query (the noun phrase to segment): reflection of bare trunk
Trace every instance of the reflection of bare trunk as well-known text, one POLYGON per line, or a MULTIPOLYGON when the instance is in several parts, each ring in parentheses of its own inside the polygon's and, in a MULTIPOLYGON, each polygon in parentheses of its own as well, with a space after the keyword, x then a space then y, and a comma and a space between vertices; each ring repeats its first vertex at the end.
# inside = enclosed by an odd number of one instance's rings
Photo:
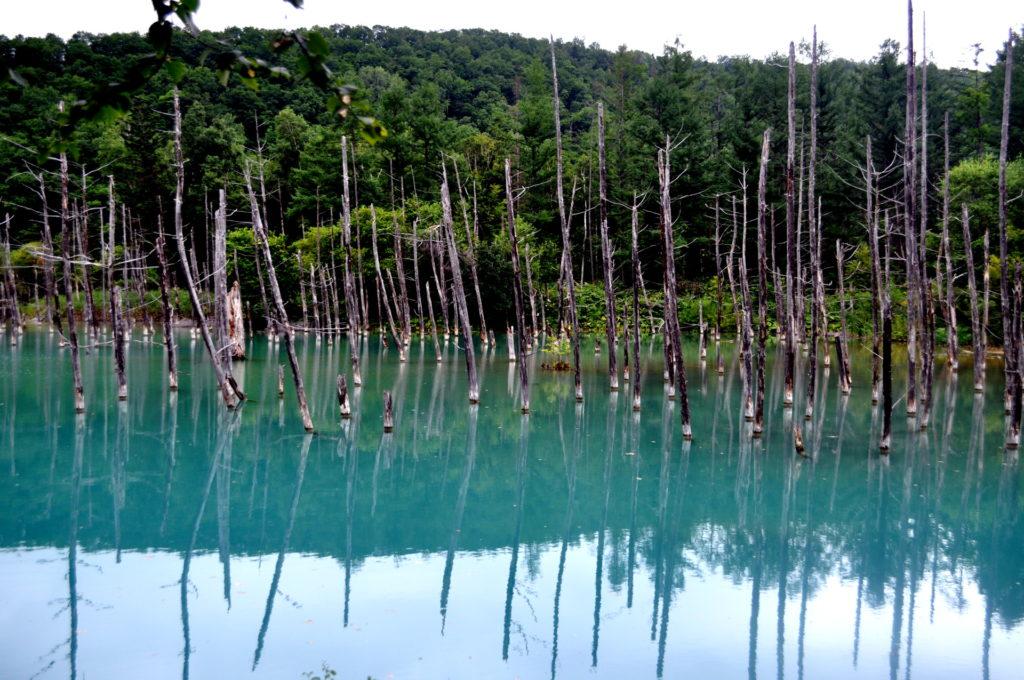
MULTIPOLYGON (((530 401, 527 360, 527 345, 526 322, 524 306, 524 293, 521 278, 518 239, 516 229, 516 220, 514 208, 514 197, 512 191, 510 159, 505 158, 505 176, 508 229, 511 247, 511 258, 513 273, 513 287, 514 307, 516 318, 515 340, 519 349, 519 369, 521 392, 521 411, 525 414, 530 412, 530 401)), ((508 341, 513 342, 511 336, 508 341)))
POLYGON ((512 602, 516 584, 516 576, 520 543, 520 537, 524 513, 525 485, 527 469, 529 434, 529 418, 522 418, 519 444, 519 452, 516 463, 516 516, 506 590, 503 633, 502 659, 507 661, 509 649, 511 629, 512 602))
MULTIPOLYGON (((452 531, 446 558, 442 581, 442 587, 440 601, 440 611, 442 622, 442 635, 445 625, 455 555, 458 545, 470 482, 475 463, 476 449, 478 407, 471 406, 469 411, 467 427, 466 456, 453 518, 452 531)), ((466 337, 467 342, 472 342, 471 336, 466 337)))
POLYGON ((607 174, 605 156, 604 113, 603 104, 599 102, 597 106, 598 134, 599 168, 600 224, 601 248, 603 265, 605 296, 606 331, 608 351, 610 389, 614 391, 618 390, 618 383, 616 341, 616 316, 613 279, 614 270, 613 255, 608 230, 608 202, 606 180, 607 174))
POLYGON ((79 526, 79 510, 83 464, 85 424, 83 416, 76 416, 73 465, 72 465, 70 506, 71 510, 68 549, 68 583, 69 601, 68 605, 70 624, 69 647, 70 673, 71 680, 77 679, 78 625, 77 555, 77 545, 79 526))
MULTIPOLYGON (((73 290, 73 276, 71 264, 71 238, 69 232, 70 213, 68 189, 68 164, 66 154, 62 152, 60 156, 61 204, 61 234, 64 287, 66 307, 66 319, 68 326, 68 339, 71 349, 73 376, 75 412, 82 413, 85 409, 85 404, 80 361, 78 339, 75 321, 73 290)), ((63 111, 63 102, 61 102, 61 111, 63 111)))
POLYGON ((159 266, 159 280, 163 319, 164 340, 167 356, 169 390, 174 391, 178 390, 176 345, 173 333, 173 326, 172 309, 169 295, 170 287, 165 250, 165 241, 161 226, 156 244, 159 266))
MULTIPOLYGON (((984 335, 984 329, 981 323, 974 266, 973 247, 970 231, 969 214, 967 204, 963 203, 962 208, 961 218, 965 248, 965 258, 968 289, 970 300, 971 320, 972 330, 974 391, 980 393, 984 388, 984 364, 985 360, 984 335)), ((982 264, 987 268, 987 262, 982 264)))

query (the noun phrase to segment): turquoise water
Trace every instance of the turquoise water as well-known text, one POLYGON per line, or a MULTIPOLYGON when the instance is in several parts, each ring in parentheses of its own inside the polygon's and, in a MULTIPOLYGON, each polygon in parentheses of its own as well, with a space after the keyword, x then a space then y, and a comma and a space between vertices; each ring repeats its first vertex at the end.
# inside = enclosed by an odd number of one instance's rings
POLYGON ((523 419, 518 412, 518 372, 508 364, 504 342, 481 359, 481 404, 468 407, 463 359, 450 344, 437 365, 431 344, 414 341, 407 365, 371 340, 363 350, 364 387, 353 392, 353 418, 344 428, 338 419, 333 380, 348 356, 346 345, 298 341, 317 435, 303 435, 290 382, 283 402, 276 395, 277 348, 258 337, 235 372, 251 400, 235 415, 222 409, 202 346, 181 333, 181 389, 175 398, 166 391, 163 348, 136 335, 128 356, 129 401, 118 404, 109 347, 84 356, 87 414, 77 418, 71 409, 69 357, 52 335, 30 330, 19 346, 0 351, 0 678, 297 678, 326 664, 344 678, 760 677, 765 678, 1020 678, 1024 670, 1024 531, 1021 464, 1004 453, 1000 370, 990 368, 988 392, 976 399, 967 367, 957 380, 937 370, 933 426, 923 434, 896 416, 891 456, 876 452, 881 416, 869 403, 870 355, 854 349, 854 394, 841 397, 835 371, 823 371, 817 419, 803 428, 810 459, 793 455, 789 417, 781 406, 781 362, 770 354, 764 440, 752 442, 742 418, 733 344, 725 344, 727 375, 714 373, 714 344, 705 368, 687 348, 694 441, 686 446, 679 437, 678 404, 663 399, 660 346, 644 347, 643 411, 634 418, 628 387, 618 396, 606 392, 605 358, 585 349, 585 403, 575 405, 571 375, 546 374, 531 362, 533 414, 523 419), (395 393, 396 430, 382 435, 382 390, 395 393))

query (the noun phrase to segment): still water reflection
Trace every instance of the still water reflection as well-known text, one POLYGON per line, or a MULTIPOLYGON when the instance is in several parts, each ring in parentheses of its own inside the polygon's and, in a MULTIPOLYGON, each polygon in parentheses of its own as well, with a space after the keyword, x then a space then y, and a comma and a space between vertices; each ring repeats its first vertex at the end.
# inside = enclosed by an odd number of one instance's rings
POLYGON ((781 409, 781 362, 770 363, 764 440, 752 442, 741 416, 741 386, 730 344, 724 378, 693 360, 688 366, 695 439, 689 446, 679 436, 678 405, 663 398, 659 347, 646 347, 643 412, 633 415, 629 395, 606 393, 603 358, 586 353, 586 403, 576 406, 570 377, 552 376, 533 366, 533 415, 518 414, 518 377, 501 349, 483 356, 481 405, 467 407, 464 367, 451 346, 439 365, 429 344, 414 343, 408 365, 372 343, 363 349, 365 385, 353 394, 353 419, 342 427, 336 416, 334 378, 348 348, 307 340, 300 348, 318 435, 302 435, 292 399, 276 396, 277 349, 258 338, 237 373, 251 399, 237 414, 223 412, 202 351, 182 335, 181 391, 168 397, 160 346, 134 342, 129 361, 130 401, 118 404, 108 352, 85 356, 88 413, 77 418, 70 407, 66 353, 45 333, 28 333, 20 346, 0 351, 0 678, 298 678, 326 663, 344 677, 619 677, 906 678, 1019 678, 1024 662, 1024 536, 1020 464, 1003 452, 999 370, 989 370, 989 392, 976 398, 970 381, 938 372, 932 429, 922 434, 897 417, 891 456, 877 455, 880 413, 869 404, 869 356, 855 353, 854 393, 844 398, 826 371, 814 422, 804 426, 810 459, 793 455, 788 414, 781 409), (396 432, 381 433, 381 393, 395 393, 396 432))

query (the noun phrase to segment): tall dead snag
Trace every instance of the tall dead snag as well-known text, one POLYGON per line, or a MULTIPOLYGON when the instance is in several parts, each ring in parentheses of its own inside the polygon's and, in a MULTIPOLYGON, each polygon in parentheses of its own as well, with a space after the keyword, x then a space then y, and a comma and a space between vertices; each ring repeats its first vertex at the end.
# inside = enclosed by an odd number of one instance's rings
POLYGON ((260 212, 256 196, 253 190, 249 166, 244 165, 244 178, 249 200, 256 245, 262 250, 263 259, 267 267, 267 276, 278 324, 281 331, 293 376, 300 413, 304 429, 308 432, 313 432, 314 428, 307 402, 303 381, 294 347, 291 327, 289 323, 276 274, 268 237, 260 212))
POLYGON ((767 338, 767 289, 768 285, 766 241, 765 234, 767 227, 767 214, 768 210, 766 198, 767 170, 769 155, 771 131, 769 127, 763 132, 758 188, 758 215, 757 226, 759 287, 758 294, 758 314, 759 320, 757 357, 755 370, 756 376, 754 411, 753 437, 760 437, 763 431, 765 368, 765 361, 767 338))
MULTIPOLYGON (((527 282, 527 295, 530 307, 532 337, 536 338, 540 330, 538 323, 538 316, 537 312, 535 291, 533 283, 531 260, 529 249, 529 244, 524 244, 524 257, 527 282)), ((533 345, 532 338, 530 345, 533 345)))
MULTIPOLYGON (((85 409, 85 403, 74 309, 74 301, 73 272, 71 264, 71 236, 69 232, 69 224, 71 220, 68 185, 68 165, 66 153, 62 151, 59 156, 61 192, 61 225, 62 259, 66 314, 68 329, 68 339, 71 349, 73 376, 75 412, 82 413, 85 409)), ((65 105, 61 101, 60 108, 62 113, 65 105)))
POLYGON ((838 300, 840 320, 840 328, 836 336, 837 359, 839 366, 841 391, 845 394, 849 394, 852 389, 852 377, 849 359, 849 352, 847 338, 846 308, 844 274, 843 262, 844 258, 841 242, 837 239, 836 244, 837 278, 838 290, 838 300))
POLYGON ((466 194, 459 175, 458 162, 453 159, 453 166, 456 176, 456 183, 459 190, 460 205, 462 212, 467 244, 466 251, 466 259, 475 295, 480 326, 480 335, 482 343, 488 343, 488 331, 483 306, 481 291, 479 283, 475 249, 475 240, 478 236, 477 231, 476 206, 474 193, 474 219, 472 228, 468 216, 466 194))
POLYGON ((49 321, 56 327, 59 332, 63 333, 61 318, 57 297, 55 275, 53 262, 54 258, 54 248, 50 226, 50 218, 46 186, 43 172, 41 171, 38 176, 42 213, 41 212, 44 255, 43 267, 45 291, 47 302, 49 321))
POLYGON ((8 212, 5 221, 5 234, 2 242, 5 271, 5 283, 8 289, 9 304, 10 308, 9 317, 12 326, 10 344, 16 344, 18 337, 23 328, 23 323, 18 306, 16 284, 11 257, 10 244, 11 217, 8 212))
POLYGON ((921 301, 919 285, 919 275, 917 232, 916 166, 915 159, 917 132, 915 72, 915 58, 913 38, 913 13, 912 0, 908 0, 908 34, 906 80, 906 100, 903 165, 904 201, 903 219, 907 278, 907 332, 908 376, 906 401, 906 413, 909 418, 917 415, 917 372, 918 332, 920 321, 921 301))
POLYGON ((670 163, 671 140, 666 136, 665 148, 659 149, 658 168, 661 203, 661 221, 663 248, 665 263, 665 316, 667 335, 671 344, 671 369, 673 384, 679 397, 682 435, 684 440, 692 440, 691 419, 687 391, 687 384, 681 344, 681 336, 678 315, 678 304, 674 254, 675 254, 670 191, 671 176, 670 163))
POLYGON ((437 327, 432 302, 432 296, 428 282, 424 282, 424 293, 428 303, 429 317, 435 353, 435 359, 437 363, 441 363, 442 357, 440 345, 438 340, 437 327))
POLYGON ((393 210, 392 218, 394 241, 395 272, 398 279, 397 291, 400 299, 396 306, 400 308, 403 325, 403 344, 408 345, 411 338, 411 318, 404 265, 404 258, 402 244, 402 234, 400 224, 393 210))
MULTIPOLYGON (((1021 265, 1018 261, 1015 266, 1012 307, 1011 313, 1012 323, 1011 328, 1012 346, 1010 350, 1014 355, 1014 365, 1019 368, 1024 360, 1024 348, 1021 343, 1022 327, 1021 313, 1022 291, 1021 265)), ((1015 376, 1011 400, 1011 406, 1006 445, 1006 449, 1018 449, 1020 442, 1021 432, 1022 404, 1022 381, 1019 369, 1015 376)))
POLYGON ((563 160, 560 115, 560 103, 556 60, 553 39, 550 39, 550 44, 553 90, 553 110, 556 145, 556 191, 562 239, 562 248, 560 280, 564 278, 567 288, 569 321, 572 331, 571 343, 573 352, 575 399, 580 403, 583 399, 580 364, 579 327, 576 306, 575 286, 571 262, 571 244, 569 224, 569 217, 566 212, 564 196, 563 160))
MULTIPOLYGON (((508 228, 511 247, 511 257, 513 273, 513 293, 516 322, 515 338, 519 351, 519 371, 521 387, 521 410, 523 414, 529 413, 530 407, 527 358, 526 325, 519 257, 518 240, 516 230, 510 159, 505 158, 505 182, 508 228)), ((471 337, 467 336, 467 342, 471 341, 471 337)))
POLYGON ((446 170, 442 167, 442 183, 441 188, 442 210, 442 229, 451 271, 456 312, 464 337, 468 384, 469 402, 474 405, 479 402, 480 393, 473 341, 466 298, 464 290, 459 257, 455 242, 451 203, 446 170))
POLYGON ((891 444, 892 396, 892 316, 890 266, 891 246, 891 234, 887 213, 885 222, 886 230, 886 247, 884 277, 882 292, 882 394, 883 428, 879 446, 882 453, 888 453, 891 444))
POLYGON ((605 295, 606 327, 606 336, 608 347, 608 369, 610 391, 617 391, 619 387, 616 345, 616 314, 613 279, 614 271, 612 248, 609 235, 608 218, 607 174, 606 162, 604 104, 599 102, 597 106, 599 173, 599 198, 600 232, 605 295))
POLYGON ((239 282, 236 278, 228 292, 226 308, 227 313, 228 353, 232 360, 245 359, 245 333, 241 293, 239 282))
POLYGON ((819 225, 816 213, 817 124, 818 52, 816 26, 813 31, 810 82, 810 129, 808 181, 808 230, 810 257, 810 268, 814 301, 811 305, 811 339, 808 352, 805 411, 805 420, 811 420, 813 416, 816 386, 818 343, 821 324, 820 313, 821 308, 817 303, 819 285, 820 255, 818 232, 819 225))
POLYGON ((403 335, 399 333, 389 296, 387 287, 383 277, 377 245, 377 223, 375 207, 371 203, 371 223, 372 251, 377 281, 381 304, 385 311, 390 330, 398 348, 400 362, 407 362, 407 350, 403 335))
POLYGON ((721 336, 723 293, 720 242, 721 244, 720 221, 719 196, 715 195, 715 248, 716 294, 716 318, 715 333, 716 355, 716 368, 718 375, 724 375, 724 362, 721 350, 721 336))
POLYGON ((162 221, 158 216, 158 237, 156 243, 156 247, 159 269, 159 281, 163 320, 164 341, 167 354, 169 390, 174 391, 178 390, 178 384, 176 360, 176 345, 173 333, 173 319, 169 293, 170 289, 167 261, 165 251, 165 240, 162 228, 162 221))
POLYGON ((118 400, 123 401, 127 399, 127 388, 125 368, 125 338, 126 334, 123 317, 123 301, 121 295, 121 288, 115 285, 110 291, 111 299, 111 308, 113 312, 112 324, 115 362, 115 369, 118 387, 118 400))
POLYGON ((174 122, 174 154, 176 170, 176 187, 174 203, 174 212, 175 234, 179 256, 194 315, 198 323, 223 400, 228 408, 234 408, 236 404, 236 393, 228 381, 210 333, 195 284, 186 249, 183 231, 184 161, 181 139, 181 117, 179 93, 176 87, 173 94, 174 122))
POLYGON ((358 388, 362 383, 359 359, 359 341, 360 303, 356 288, 355 279, 352 269, 352 233, 347 151, 348 145, 347 138, 343 135, 342 140, 343 188, 342 198, 343 220, 344 262, 344 285, 350 359, 353 372, 353 385, 358 388))
POLYGON ((633 389, 632 406, 633 411, 640 411, 641 405, 640 342, 639 305, 639 287, 641 278, 638 242, 638 210, 637 197, 635 193, 631 213, 631 253, 632 275, 633 280, 632 287, 633 365, 632 374, 633 389))
POLYGON ((81 169, 82 182, 81 187, 82 194, 79 221, 79 228, 75 230, 77 246, 82 259, 81 272, 85 300, 83 305, 84 319, 91 336, 96 339, 99 334, 99 317, 95 303, 91 273, 91 262, 89 261, 88 224, 87 176, 84 164, 81 169))
MULTIPOLYGON (((944 117, 943 133, 944 145, 943 203, 942 210, 942 246, 944 253, 947 283, 945 300, 947 333, 947 361, 951 370, 956 371, 958 367, 958 359, 959 349, 958 345, 956 311, 954 300, 954 270, 948 229, 950 193, 949 176, 949 136, 948 131, 949 117, 948 110, 944 117)), ((973 279, 973 268, 970 273, 973 279)), ((941 268, 941 262, 936 268, 941 268)))
POLYGON ((421 283, 419 271, 419 251, 418 228, 418 219, 414 219, 412 225, 412 242, 411 247, 412 251, 414 278, 414 289, 416 296, 416 303, 421 341, 425 336, 425 319, 423 311, 421 292, 421 283))
POLYGON ((919 284, 918 288, 921 308, 920 324, 921 328, 922 356, 921 378, 922 384, 922 411, 920 421, 921 430, 926 428, 930 421, 933 391, 935 338, 934 307, 928 273, 927 263, 928 185, 928 118, 927 95, 927 66, 926 32, 922 21, 922 44, 920 118, 921 123, 920 136, 920 163, 919 180, 920 198, 918 206, 919 218, 918 250, 919 284))
POLYGON ((1009 330, 1012 325, 1011 292, 1010 284, 1011 272, 1009 261, 1007 233, 1007 184, 1006 175, 1008 151, 1010 106, 1012 83, 1013 49, 1013 33, 1011 29, 1006 45, 1004 57, 1004 82, 999 159, 998 200, 998 219, 1001 277, 1001 306, 1003 327, 1005 388, 1005 400, 1006 412, 1010 411, 1012 394, 1018 378, 1015 354, 1012 350, 1014 343, 1009 330))
POLYGON ((973 369, 974 387, 975 392, 980 393, 984 388, 984 368, 985 358, 984 335, 978 301, 977 284, 976 284, 973 253, 973 246, 970 232, 968 208, 966 202, 962 206, 961 220, 965 250, 965 261, 971 313, 972 341, 974 365, 973 369))
POLYGON ((795 269, 797 258, 797 248, 795 202, 795 147, 796 135, 795 118, 796 84, 795 47, 792 41, 789 45, 787 136, 787 152, 785 176, 786 224, 787 254, 786 271, 786 340, 785 383, 783 401, 784 406, 792 406, 794 397, 794 379, 797 337, 795 313, 798 293, 794 278, 800 274, 795 269))
POLYGON ((229 335, 226 242, 227 214, 226 193, 223 188, 218 191, 218 207, 214 214, 213 265, 212 271, 214 288, 213 304, 214 310, 214 322, 219 359, 226 376, 231 376, 231 353, 229 335))
POLYGON ((871 399, 873 404, 879 403, 881 379, 881 270, 878 246, 876 206, 874 202, 874 174, 871 139, 869 134, 866 138, 866 160, 865 169, 866 191, 866 206, 865 221, 871 265, 872 338, 872 376, 871 399))

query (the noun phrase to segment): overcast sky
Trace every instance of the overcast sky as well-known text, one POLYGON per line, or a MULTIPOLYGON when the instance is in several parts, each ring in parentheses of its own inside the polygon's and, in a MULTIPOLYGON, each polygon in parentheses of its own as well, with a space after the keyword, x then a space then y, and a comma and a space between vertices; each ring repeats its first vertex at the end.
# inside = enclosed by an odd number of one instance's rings
MULTIPOLYGON (((810 38, 812 24, 817 23, 819 38, 830 46, 832 55, 865 60, 876 54, 880 43, 890 36, 905 44, 906 4, 900 0, 636 0, 609 2, 605 0, 516 0, 507 3, 488 0, 307 0, 300 11, 282 0, 201 0, 197 23, 208 30, 241 25, 273 28, 337 24, 403 26, 427 30, 458 28, 495 29, 534 37, 579 38, 612 50, 620 45, 655 53, 678 38, 692 53, 713 59, 724 54, 760 57, 787 49, 788 42, 810 38)), ((917 0, 915 7, 918 44, 922 13, 927 14, 927 52, 939 66, 971 65, 973 43, 980 42, 984 48, 982 63, 991 62, 1009 27, 1024 25, 1024 0, 917 0)), ((145 30, 154 17, 150 0, 0 0, 0 33, 34 35, 53 33, 66 37, 78 31, 97 33, 145 30)))

